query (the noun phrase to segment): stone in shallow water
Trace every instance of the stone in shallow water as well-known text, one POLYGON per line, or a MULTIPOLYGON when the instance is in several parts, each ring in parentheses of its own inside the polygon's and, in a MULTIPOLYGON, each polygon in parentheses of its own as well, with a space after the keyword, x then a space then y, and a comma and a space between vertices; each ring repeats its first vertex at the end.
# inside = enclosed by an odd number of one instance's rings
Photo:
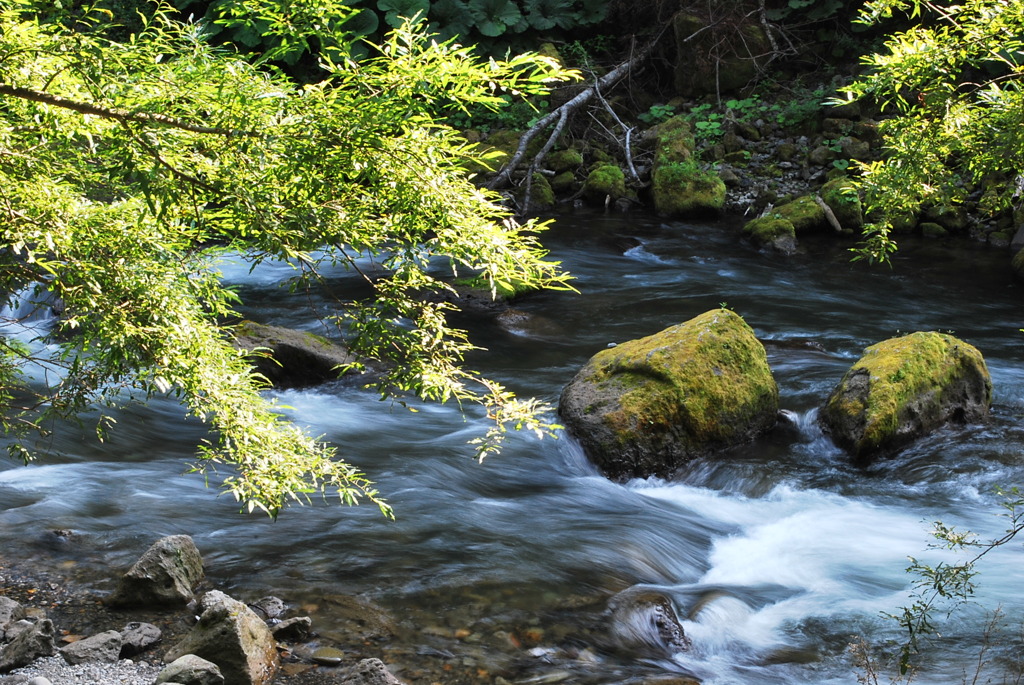
POLYGON ((192 589, 204 576, 202 558, 191 537, 186 535, 176 535, 163 538, 154 543, 119 581, 115 591, 108 601, 112 606, 121 607, 164 605, 185 605, 194 598, 192 589))
POLYGON ((322 647, 313 652, 311 657, 314 662, 324 665, 333 666, 341 664, 345 656, 344 651, 330 647, 322 647))

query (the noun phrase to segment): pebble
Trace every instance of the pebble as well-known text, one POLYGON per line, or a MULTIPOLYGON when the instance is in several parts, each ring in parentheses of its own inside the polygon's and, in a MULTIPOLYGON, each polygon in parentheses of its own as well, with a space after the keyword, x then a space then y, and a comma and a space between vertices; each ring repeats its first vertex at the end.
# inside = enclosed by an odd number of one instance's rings
POLYGON ((142 661, 136 662, 126 659, 115 662, 91 662, 73 666, 68 664, 63 657, 58 655, 35 660, 30 666, 12 671, 10 675, 18 675, 29 678, 25 685, 152 685, 161 669, 142 661))
POLYGON ((342 651, 331 647, 322 647, 313 652, 311 657, 314 662, 324 665, 333 666, 341 664, 346 654, 342 651))

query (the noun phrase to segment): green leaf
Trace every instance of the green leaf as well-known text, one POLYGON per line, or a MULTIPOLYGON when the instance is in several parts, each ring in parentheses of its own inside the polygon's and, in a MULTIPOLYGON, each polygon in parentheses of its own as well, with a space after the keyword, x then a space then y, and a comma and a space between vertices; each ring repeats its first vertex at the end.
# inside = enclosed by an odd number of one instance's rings
POLYGON ((496 37, 505 33, 509 26, 518 23, 522 17, 519 9, 512 0, 475 0, 470 6, 470 11, 476 25, 477 30, 483 35, 490 37, 496 37))
POLYGON ((432 22, 436 22, 436 27, 432 26, 432 30, 439 35, 442 40, 447 40, 453 38, 461 38, 467 34, 473 22, 468 5, 462 0, 439 0, 431 4, 428 16, 432 22))
POLYGON ((379 27, 379 19, 377 14, 368 8, 362 8, 355 14, 348 19, 341 25, 341 29, 355 37, 361 37, 370 35, 376 32, 379 27))
POLYGON ((425 17, 430 7, 430 0, 378 0, 377 6, 380 11, 385 12, 385 20, 388 25, 394 28, 401 26, 407 20, 425 17))

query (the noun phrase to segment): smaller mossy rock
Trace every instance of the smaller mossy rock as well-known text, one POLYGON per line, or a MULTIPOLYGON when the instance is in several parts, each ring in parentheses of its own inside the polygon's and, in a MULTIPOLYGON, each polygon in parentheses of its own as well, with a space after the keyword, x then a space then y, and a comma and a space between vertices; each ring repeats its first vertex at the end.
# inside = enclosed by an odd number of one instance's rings
POLYGON ((1013 236, 1009 231, 994 231, 990 233, 989 232, 987 240, 990 246, 1000 248, 1006 248, 1010 246, 1013 236))
POLYGON ((613 201, 626 196, 625 175, 619 166, 612 164, 603 164, 594 168, 587 177, 583 186, 583 195, 595 203, 604 203, 610 197, 613 201))
POLYGON ((617 479, 655 475, 666 476, 690 459, 747 441, 774 425, 778 408, 778 389, 767 363, 765 350, 745 321, 734 312, 718 308, 656 334, 596 353, 562 391, 558 410, 569 432, 577 437, 589 458, 609 477, 617 479))
POLYGON ((1019 249, 1012 259, 1011 264, 1015 277, 1019 280, 1024 281, 1024 248, 1019 249))
POLYGON ((530 208, 548 208, 553 207, 556 201, 553 188, 546 177, 542 174, 537 173, 533 175, 530 192, 530 208))
POLYGON ((552 152, 545 158, 545 165, 549 168, 557 173, 575 169, 582 166, 585 161, 581 152, 574 148, 569 148, 552 152))
POLYGON ((827 229, 829 225, 823 209, 812 196, 801 196, 792 201, 776 207, 769 215, 789 221, 792 225, 797 235, 804 233, 809 233, 827 229))
POLYGON ((795 254, 797 248, 796 233, 793 225, 789 220, 769 216, 765 216, 747 222, 743 228, 743 233, 752 243, 760 248, 786 255, 795 254))
POLYGON ((337 379, 341 372, 340 368, 357 361, 357 357, 341 345, 321 336, 305 331, 244 321, 234 329, 235 346, 244 350, 264 352, 251 355, 250 359, 257 371, 270 381, 273 386, 283 388, 306 387, 337 379))
POLYGON ((922 214, 922 221, 938 224, 948 231, 953 232, 961 232, 965 230, 969 220, 967 210, 963 206, 934 205, 925 208, 922 214))
POLYGON ((889 222, 893 234, 911 234, 917 226, 919 219, 917 214, 909 210, 903 211, 895 211, 888 216, 889 222))
POLYGON ((574 187, 576 182, 574 173, 571 171, 564 171, 551 178, 550 185, 554 193, 563 193, 569 191, 574 187))
POLYGON ((693 134, 691 125, 683 115, 675 115, 654 127, 648 134, 654 139, 655 156, 654 163, 655 167, 678 162, 686 162, 690 160, 696 143, 693 134))
POLYGON ((727 191, 725 182, 715 173, 703 170, 692 163, 655 165, 652 175, 652 195, 656 211, 665 216, 685 218, 697 218, 718 215, 723 209, 727 191))
POLYGON ((949 232, 944 227, 937 223, 931 222, 922 222, 919 226, 922 236, 926 238, 942 238, 948 236, 949 232))
POLYGON ((934 332, 918 332, 905 336, 886 340, 867 348, 861 359, 855 363, 832 392, 820 414, 821 422, 837 444, 848 450, 857 461, 863 463, 906 444, 947 423, 964 423, 980 421, 988 415, 992 391, 991 379, 982 355, 976 348, 950 335, 934 332))
POLYGON ((849 178, 841 177, 832 180, 824 184, 820 191, 820 197, 832 211, 840 225, 845 229, 861 230, 864 224, 864 216, 862 203, 856 186, 849 178))

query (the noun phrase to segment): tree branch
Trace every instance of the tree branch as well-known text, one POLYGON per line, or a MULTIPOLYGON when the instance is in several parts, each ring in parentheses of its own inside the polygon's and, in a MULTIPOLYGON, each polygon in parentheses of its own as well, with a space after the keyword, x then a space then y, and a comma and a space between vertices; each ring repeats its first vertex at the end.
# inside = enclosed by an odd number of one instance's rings
POLYGON ((4 83, 0 83, 0 94, 12 96, 17 98, 46 104, 82 113, 120 121, 130 121, 153 124, 158 124, 198 133, 231 136, 256 136, 253 132, 198 125, 181 119, 161 114, 145 112, 132 112, 121 109, 104 107, 90 103, 82 102, 35 90, 4 83))

